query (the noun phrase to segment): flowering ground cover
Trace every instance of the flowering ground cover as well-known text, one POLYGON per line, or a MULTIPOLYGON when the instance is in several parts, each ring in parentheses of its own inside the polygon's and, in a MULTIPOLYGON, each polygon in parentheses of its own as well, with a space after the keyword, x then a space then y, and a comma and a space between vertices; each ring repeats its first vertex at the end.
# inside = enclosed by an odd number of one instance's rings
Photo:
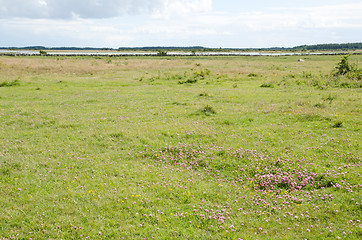
MULTIPOLYGON (((358 239, 362 238, 361 151, 361 80, 332 76, 331 72, 339 60, 340 56, 308 56, 303 63, 296 57, 135 57, 129 58, 55 57, 0 57, 0 239, 304 239, 358 239)), ((360 56, 351 56, 350 61, 357 62, 360 56)))

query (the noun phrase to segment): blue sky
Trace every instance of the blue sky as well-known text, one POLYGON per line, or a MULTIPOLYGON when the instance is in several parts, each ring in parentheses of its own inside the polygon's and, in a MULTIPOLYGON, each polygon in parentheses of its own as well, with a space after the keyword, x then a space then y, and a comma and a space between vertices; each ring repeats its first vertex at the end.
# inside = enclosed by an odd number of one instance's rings
POLYGON ((251 1, 237 0, 0 0, 0 46, 18 46, 41 45, 51 47, 63 46, 94 47, 110 47, 114 48, 123 47, 150 46, 192 46, 244 48, 251 47, 257 48, 278 46, 287 47, 307 44, 330 43, 362 42, 362 0, 346 0, 342 1, 330 0, 298 0, 277 0, 269 1, 255 0, 251 1))

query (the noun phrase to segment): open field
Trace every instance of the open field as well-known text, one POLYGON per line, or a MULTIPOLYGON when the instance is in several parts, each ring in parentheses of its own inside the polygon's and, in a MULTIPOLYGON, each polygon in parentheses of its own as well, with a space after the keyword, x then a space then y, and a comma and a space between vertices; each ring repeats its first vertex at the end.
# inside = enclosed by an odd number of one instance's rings
MULTIPOLYGON (((362 123, 361 81, 329 76, 342 56, 308 56, 300 63, 297 56, 281 57, 50 57, 2 57, 0 63, 0 239, 235 239, 362 239, 361 129, 362 123)), ((350 56, 350 62, 361 65, 361 55, 350 56)))

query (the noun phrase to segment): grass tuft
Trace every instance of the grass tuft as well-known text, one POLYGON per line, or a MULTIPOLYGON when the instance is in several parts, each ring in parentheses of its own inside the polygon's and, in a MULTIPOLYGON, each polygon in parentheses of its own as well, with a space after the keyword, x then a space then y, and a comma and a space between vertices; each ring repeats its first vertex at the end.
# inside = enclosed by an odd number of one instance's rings
POLYGON ((10 82, 5 81, 0 83, 0 87, 9 87, 20 86, 20 81, 18 80, 14 80, 10 82))
POLYGON ((274 88, 274 85, 271 83, 264 83, 260 85, 260 87, 265 88, 274 88))
POLYGON ((209 105, 207 105, 203 106, 200 110, 199 108, 199 112, 200 112, 205 115, 208 116, 215 114, 216 114, 216 112, 213 107, 209 105))

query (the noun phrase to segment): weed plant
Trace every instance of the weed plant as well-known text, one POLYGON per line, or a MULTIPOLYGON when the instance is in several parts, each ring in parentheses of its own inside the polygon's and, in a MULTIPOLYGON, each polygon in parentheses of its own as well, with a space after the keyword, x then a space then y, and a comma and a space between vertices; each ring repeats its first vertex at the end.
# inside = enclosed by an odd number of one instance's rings
POLYGON ((21 83, 17 80, 16 80, 9 82, 5 81, 0 83, 0 87, 8 87, 19 86, 20 84, 21 83))
POLYGON ((210 105, 206 105, 199 110, 199 111, 204 114, 208 116, 209 115, 216 114, 216 112, 210 105))
POLYGON ((274 85, 271 83, 264 83, 260 85, 260 87, 267 88, 274 88, 274 85))

